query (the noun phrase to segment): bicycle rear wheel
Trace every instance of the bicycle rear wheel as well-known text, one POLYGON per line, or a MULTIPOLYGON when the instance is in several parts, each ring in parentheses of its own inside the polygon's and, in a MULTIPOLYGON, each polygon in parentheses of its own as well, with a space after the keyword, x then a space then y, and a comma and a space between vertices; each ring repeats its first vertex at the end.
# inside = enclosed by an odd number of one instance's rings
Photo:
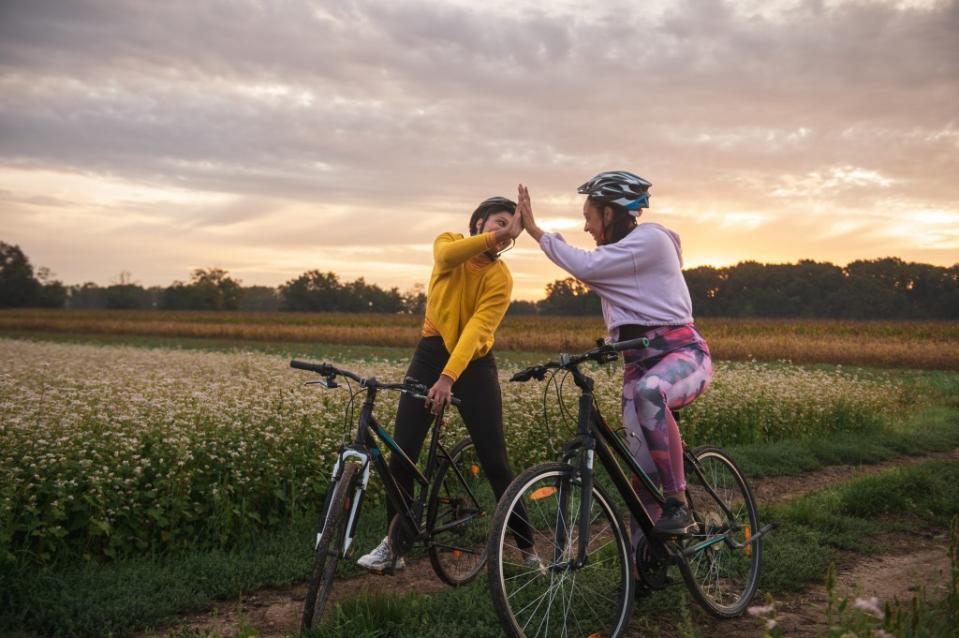
POLYGON ((755 503, 747 483, 741 472, 726 452, 719 448, 703 447, 692 451, 697 469, 686 463, 687 496, 697 527, 689 537, 683 540, 682 547, 687 554, 680 564, 682 574, 694 598, 710 613, 723 618, 738 616, 745 610, 757 589, 762 557, 762 538, 746 543, 760 529, 755 503), (733 543, 740 545, 747 543, 741 548, 733 547, 733 543))
POLYGON ((474 579, 486 562, 489 527, 496 501, 491 485, 480 464, 472 441, 468 438, 459 442, 439 468, 431 490, 427 513, 427 528, 430 534, 429 555, 434 571, 441 580, 452 586, 464 585, 474 579))
POLYGON ((559 463, 548 463, 528 469, 513 481, 500 500, 493 519, 489 545, 489 584, 494 605, 505 633, 513 638, 564 635, 618 637, 628 625, 633 602, 632 562, 628 539, 622 519, 603 489, 594 482, 590 503, 586 563, 574 566, 579 543, 580 506, 584 488, 570 465, 559 463), (525 508, 539 565, 528 562, 508 523, 525 508))
POLYGON ((333 488, 333 493, 329 500, 328 506, 321 516, 321 524, 325 520, 322 536, 316 546, 314 564, 309 583, 302 616, 302 629, 309 629, 321 618, 324 607, 330 593, 337 564, 343 547, 349 515, 356 487, 356 479, 360 466, 356 463, 347 461, 343 467, 341 477, 333 488))

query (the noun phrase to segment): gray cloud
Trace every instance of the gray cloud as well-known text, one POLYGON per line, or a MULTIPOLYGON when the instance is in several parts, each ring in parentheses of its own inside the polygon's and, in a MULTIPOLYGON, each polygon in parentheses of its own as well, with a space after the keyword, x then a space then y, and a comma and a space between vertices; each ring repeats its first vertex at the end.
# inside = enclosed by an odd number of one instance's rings
MULTIPOLYGON (((319 211, 355 206, 369 215, 392 210, 467 213, 479 199, 527 180, 545 195, 566 195, 598 169, 629 168, 653 179, 656 200, 682 206, 706 199, 733 209, 774 212, 824 202, 841 207, 875 207, 891 201, 923 208, 959 207, 959 38, 959 0, 906 11, 885 2, 782 1, 773 15, 745 15, 738 3, 709 0, 670 2, 652 12, 633 2, 604 3, 587 11, 442 5, 425 1, 357 0, 350 2, 162 2, 6 0, 0 7, 0 165, 109 176, 153 185, 231 194, 237 202, 184 214, 195 227, 256 225, 256 220, 288 205, 313 206, 319 211), (849 182, 806 193, 847 167, 873 172, 889 185, 849 182)), ((277 230, 276 240, 299 243, 296 233, 277 230)))

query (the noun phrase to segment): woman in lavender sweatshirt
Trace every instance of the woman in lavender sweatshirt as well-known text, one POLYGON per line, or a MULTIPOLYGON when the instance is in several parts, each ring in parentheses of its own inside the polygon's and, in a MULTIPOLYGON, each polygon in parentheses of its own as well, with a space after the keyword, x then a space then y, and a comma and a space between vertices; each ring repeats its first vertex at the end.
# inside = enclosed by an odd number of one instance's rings
MULTIPOLYGON (((598 244, 596 250, 586 251, 568 245, 559 234, 542 232, 534 220, 528 190, 520 184, 518 209, 523 215, 524 226, 550 260, 586 284, 601 297, 603 314, 611 340, 618 341, 646 336, 650 342, 648 348, 624 351, 625 369, 622 403, 622 416, 631 452, 645 472, 662 488, 666 499, 664 508, 633 480, 660 532, 679 535, 687 533, 694 523, 686 504, 682 441, 672 411, 689 404, 706 390, 712 375, 712 364, 708 346, 693 324, 691 301, 683 275, 680 239, 676 233, 656 223, 636 224, 642 209, 648 207, 650 181, 624 171, 602 172, 577 190, 587 196, 583 208, 586 230, 598 244)), ((641 530, 633 524, 634 549, 641 538, 641 530)))

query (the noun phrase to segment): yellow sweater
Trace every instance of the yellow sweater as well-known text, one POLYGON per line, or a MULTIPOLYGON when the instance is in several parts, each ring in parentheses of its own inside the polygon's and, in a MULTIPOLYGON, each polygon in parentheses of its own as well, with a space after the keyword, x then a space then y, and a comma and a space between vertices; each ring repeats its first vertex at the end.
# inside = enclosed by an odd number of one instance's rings
POLYGON ((488 353, 493 345, 495 331, 502 320, 509 305, 512 287, 512 278, 506 265, 500 260, 482 264, 473 259, 494 246, 494 232, 465 238, 459 233, 442 233, 434 242, 434 265, 428 290, 424 334, 439 334, 443 339, 445 347, 452 354, 442 372, 455 381, 471 361, 488 353))

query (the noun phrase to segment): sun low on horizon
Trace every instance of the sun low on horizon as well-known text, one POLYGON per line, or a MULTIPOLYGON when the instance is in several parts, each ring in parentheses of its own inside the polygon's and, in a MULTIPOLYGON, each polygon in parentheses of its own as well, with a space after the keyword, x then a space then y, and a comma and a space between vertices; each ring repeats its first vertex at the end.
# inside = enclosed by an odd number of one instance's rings
MULTIPOLYGON (((639 221, 663 224, 681 235, 685 267, 724 266, 747 260, 778 264, 810 259, 843 265, 853 260, 894 257, 948 267, 959 259, 959 1, 832 0, 603 2, 590 7, 564 0, 526 3, 360 0, 356 2, 211 3, 84 0, 67 4, 17 0, 0 6, 0 241, 19 245, 34 265, 47 267, 66 284, 109 283, 124 271, 146 287, 186 279, 193 268, 222 267, 246 285, 279 285, 312 268, 405 291, 430 279, 432 240, 442 231, 465 232, 471 211, 492 194, 515 198, 517 183, 528 185, 539 224, 584 249, 593 244, 584 231, 578 186, 602 170, 629 170, 652 182, 650 207, 639 221)), ((525 234, 503 258, 512 270, 515 299, 542 299, 546 284, 564 276, 525 234)))

